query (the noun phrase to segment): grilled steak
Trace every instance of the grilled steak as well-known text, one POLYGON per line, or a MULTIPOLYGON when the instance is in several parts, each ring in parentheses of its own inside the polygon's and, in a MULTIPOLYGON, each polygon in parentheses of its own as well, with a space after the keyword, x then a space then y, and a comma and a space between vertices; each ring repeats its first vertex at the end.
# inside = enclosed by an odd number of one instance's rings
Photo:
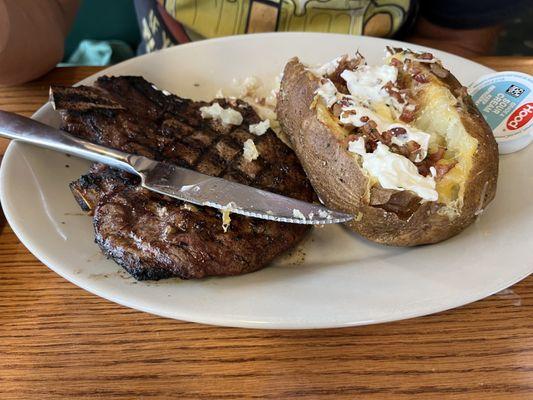
MULTIPOLYGON (((249 133, 249 125, 261 121, 249 104, 236 100, 215 100, 224 108, 230 107, 242 113, 243 123, 239 126, 225 125, 214 119, 202 119, 199 108, 213 103, 197 102, 162 92, 141 77, 100 77, 93 87, 51 87, 51 100, 61 116, 63 129, 78 137, 131 153, 169 162, 215 176, 224 178, 306 201, 313 201, 315 195, 294 153, 270 131, 260 137, 249 133), (248 138, 253 140, 260 155, 258 159, 250 162, 243 158, 243 144, 248 138)), ((214 209, 197 207, 141 188, 137 177, 95 163, 88 173, 69 185, 81 208, 92 213, 96 240, 102 250, 138 280, 177 277, 186 279, 239 274, 255 271, 265 266, 281 253, 294 246, 308 232, 308 226, 285 224, 233 215, 229 230, 224 233, 220 212, 214 209)))

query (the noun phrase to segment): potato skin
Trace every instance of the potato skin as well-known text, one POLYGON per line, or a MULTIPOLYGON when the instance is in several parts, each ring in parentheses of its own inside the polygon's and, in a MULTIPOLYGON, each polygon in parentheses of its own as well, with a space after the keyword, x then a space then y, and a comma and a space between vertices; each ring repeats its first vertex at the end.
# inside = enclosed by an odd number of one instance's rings
POLYGON ((440 80, 460 102, 459 111, 463 125, 471 136, 478 140, 478 146, 473 158, 472 168, 467 179, 463 205, 458 216, 452 219, 437 212, 444 206, 431 201, 420 205, 408 219, 402 219, 395 213, 368 204, 368 181, 354 157, 342 147, 335 131, 319 120, 316 110, 312 105, 319 82, 318 78, 306 70, 296 57, 286 64, 278 98, 277 112, 281 128, 288 137, 308 176, 315 190, 327 207, 355 215, 355 219, 346 224, 348 228, 377 243, 398 246, 412 246, 439 242, 457 234, 474 221, 478 210, 483 209, 495 196, 498 171, 498 154, 497 145, 489 127, 462 86, 448 70, 446 76, 440 71, 440 80))

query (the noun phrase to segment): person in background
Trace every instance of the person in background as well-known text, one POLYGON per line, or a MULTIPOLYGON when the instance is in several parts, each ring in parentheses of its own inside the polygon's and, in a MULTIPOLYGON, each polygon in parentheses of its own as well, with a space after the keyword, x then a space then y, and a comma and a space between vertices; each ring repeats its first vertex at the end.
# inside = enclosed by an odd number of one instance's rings
POLYGON ((143 39, 140 52, 149 52, 171 46, 196 40, 238 34, 280 31, 326 32, 395 38, 444 50, 467 57, 486 54, 492 50, 496 40, 501 22, 529 0, 506 2, 499 0, 349 0, 233 0, 211 1, 176 0, 134 0, 143 39))
MULTIPOLYGON (((327 32, 395 38, 444 50, 467 57, 490 53, 495 43, 501 21, 531 0, 516 0, 512 2, 502 2, 498 0, 348 0, 133 0, 142 38, 138 53, 145 53, 196 40, 239 34, 279 31, 327 32)), ((62 59, 65 39, 79 6, 80 0, 0 0, 0 84, 16 84, 36 78, 51 69, 62 59)))
POLYGON ((62 58, 65 39, 74 20, 80 1, 74 0, 0 0, 0 85, 22 83, 39 77, 55 67, 62 58))

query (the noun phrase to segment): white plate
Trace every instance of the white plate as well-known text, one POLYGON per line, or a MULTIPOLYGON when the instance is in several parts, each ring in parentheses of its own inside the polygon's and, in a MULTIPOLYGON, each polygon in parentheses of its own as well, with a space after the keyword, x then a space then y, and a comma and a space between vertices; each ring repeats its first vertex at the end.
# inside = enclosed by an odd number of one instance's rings
MULTIPOLYGON (((64 278, 93 293, 126 306, 171 318, 229 326, 264 328, 318 328, 370 324, 424 315, 452 308, 480 299, 507 287, 533 272, 531 242, 533 235, 533 147, 501 158, 498 192, 496 199, 476 223, 459 235, 440 244, 410 249, 390 248, 369 243, 337 226, 316 229, 298 251, 261 271, 244 276, 193 281, 168 280, 157 282, 134 282, 113 262, 104 258, 93 241, 91 219, 80 212, 68 188, 68 183, 86 171, 89 163, 57 153, 13 142, 5 155, 1 171, 1 201, 8 221, 20 239, 36 257, 64 278)), ((360 49, 371 63, 381 61, 385 45, 401 46, 405 44, 375 38, 334 35, 287 33, 224 38, 180 46, 127 61, 96 74, 137 74, 179 95, 196 99, 211 99, 218 89, 231 87, 232 79, 255 75, 270 83, 290 57, 297 55, 307 62, 324 62, 344 53, 360 49)), ((491 70, 475 63, 443 52, 434 51, 465 85, 491 70)), ((36 119, 50 123, 57 122, 57 117, 48 104, 35 113, 36 119)), ((82 83, 90 83, 97 77, 93 75, 82 83)))

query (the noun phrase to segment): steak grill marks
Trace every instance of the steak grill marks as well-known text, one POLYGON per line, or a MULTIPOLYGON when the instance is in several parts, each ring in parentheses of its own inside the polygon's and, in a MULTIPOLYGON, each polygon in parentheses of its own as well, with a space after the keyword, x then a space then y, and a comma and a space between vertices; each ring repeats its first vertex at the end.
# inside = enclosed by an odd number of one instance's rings
MULTIPOLYGON (((217 100, 222 107, 232 107, 243 115, 243 124, 239 126, 224 126, 218 121, 201 118, 199 108, 212 103, 197 102, 165 94, 140 77, 102 77, 96 83, 96 87, 52 87, 52 99, 62 118, 62 128, 74 135, 107 146, 131 153, 169 162, 210 175, 224 178, 306 201, 313 201, 314 194, 294 153, 279 140, 271 130, 259 137, 247 132, 249 125, 261 121, 247 103, 236 100, 217 100), (249 162, 242 157, 243 142, 252 138, 260 154, 259 159, 249 162)), ((213 209, 192 207, 179 201, 147 191, 137 186, 138 180, 130 175, 97 165, 86 175, 70 185, 82 209, 93 211, 96 240, 106 255, 111 257, 138 279, 157 279, 175 276, 183 278, 199 278, 211 275, 234 275, 259 269, 300 240, 308 229, 304 226, 277 223, 233 215, 229 232, 224 234, 221 225, 220 214, 213 209)))
POLYGON ((166 161, 210 175, 224 178, 301 199, 308 194, 293 190, 288 184, 309 188, 298 161, 291 150, 286 146, 271 132, 261 136, 256 136, 248 132, 248 126, 261 121, 252 108, 242 101, 217 100, 222 107, 231 107, 241 112, 244 118, 242 126, 224 126, 217 121, 201 118, 198 108, 212 103, 195 102, 172 95, 167 96, 140 77, 99 78, 96 84, 98 88, 83 87, 75 88, 53 88, 53 96, 56 109, 60 111, 64 123, 63 128, 73 134, 101 144, 135 154, 143 155, 161 161, 166 161), (247 162, 241 157, 243 145, 248 138, 253 140, 261 156, 253 162, 247 162))

